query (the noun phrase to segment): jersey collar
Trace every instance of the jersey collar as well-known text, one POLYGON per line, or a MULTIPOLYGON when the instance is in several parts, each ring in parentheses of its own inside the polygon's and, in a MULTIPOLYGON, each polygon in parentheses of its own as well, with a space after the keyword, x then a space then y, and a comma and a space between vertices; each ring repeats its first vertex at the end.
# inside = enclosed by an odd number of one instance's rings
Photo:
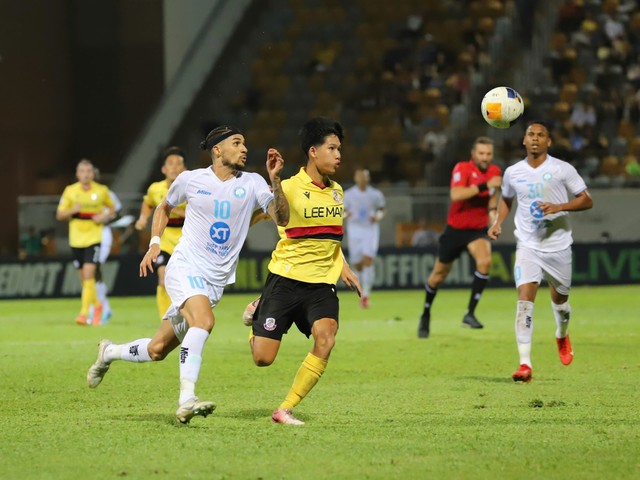
POLYGON ((329 180, 329 184, 327 185, 321 184, 316 182, 309 176, 303 166, 302 168, 301 166, 298 176, 302 179, 305 184, 312 184, 321 189, 324 189, 331 186, 333 180, 329 180))

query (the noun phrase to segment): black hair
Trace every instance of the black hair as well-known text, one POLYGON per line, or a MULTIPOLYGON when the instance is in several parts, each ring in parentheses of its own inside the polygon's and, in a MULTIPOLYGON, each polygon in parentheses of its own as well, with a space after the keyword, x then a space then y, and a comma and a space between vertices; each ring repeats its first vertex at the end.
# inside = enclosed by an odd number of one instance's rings
POLYGON ((169 156, 174 155, 180 156, 184 158, 185 156, 184 152, 183 151, 180 147, 174 146, 170 146, 163 151, 162 154, 161 158, 163 162, 164 163, 169 156))
POLYGON ((531 125, 536 124, 542 125, 546 130, 548 135, 551 135, 551 129, 546 121, 538 120, 531 120, 526 123, 525 128, 525 132, 531 125))
POLYGON ((325 117, 317 117, 309 120, 303 125, 299 132, 302 151, 308 159, 308 151, 313 146, 317 147, 323 144, 326 137, 333 134, 342 142, 344 137, 343 128, 340 123, 332 119, 325 117))
POLYGON ((202 150, 209 151, 216 145, 225 139, 235 134, 243 134, 240 130, 234 127, 225 125, 220 125, 209 132, 204 140, 200 143, 200 147, 202 150))

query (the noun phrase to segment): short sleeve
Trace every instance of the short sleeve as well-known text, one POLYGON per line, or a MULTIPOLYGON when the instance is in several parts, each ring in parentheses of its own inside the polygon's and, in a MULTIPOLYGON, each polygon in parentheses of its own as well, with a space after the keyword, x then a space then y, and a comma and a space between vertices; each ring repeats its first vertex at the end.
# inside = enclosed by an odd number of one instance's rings
POLYGON ((63 192, 63 193, 59 201, 58 208, 56 209, 61 210, 67 210, 71 208, 73 204, 72 198, 71 197, 70 188, 67 186, 63 192))
POLYGON ((189 179, 189 175, 190 171, 186 171, 179 174, 178 176, 171 185, 167 194, 165 198, 167 204, 172 207, 176 207, 187 200, 186 196, 187 186, 189 179))
POLYGON ((567 163, 564 165, 565 171, 565 185, 570 192, 574 195, 576 195, 583 191, 587 189, 587 187, 584 181, 575 168, 571 164, 567 163))
POLYGON ((452 173, 451 182, 450 186, 452 187, 468 186, 468 170, 466 166, 465 162, 461 162, 456 165, 452 173))
POLYGON ((513 198, 515 195, 515 191, 511 184, 511 169, 510 167, 505 170, 501 190, 502 196, 505 198, 513 198))

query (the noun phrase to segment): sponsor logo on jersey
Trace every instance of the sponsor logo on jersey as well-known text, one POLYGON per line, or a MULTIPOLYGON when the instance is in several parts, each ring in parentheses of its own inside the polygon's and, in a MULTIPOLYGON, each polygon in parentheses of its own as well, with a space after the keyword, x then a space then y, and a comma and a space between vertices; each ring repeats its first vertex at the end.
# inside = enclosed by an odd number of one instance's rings
POLYGON ((266 319, 263 325, 263 326, 267 331, 271 331, 275 330, 276 326, 276 322, 275 318, 270 317, 266 319))
POLYGON ((309 199, 310 197, 310 192, 306 191, 305 190, 304 195, 309 199))
POLYGON ((455 182, 459 182, 461 178, 461 173, 459 172, 455 172, 453 176, 453 181, 455 182))
POLYGON ((211 192, 204 190, 200 189, 198 190, 197 190, 196 194, 203 195, 211 195, 211 192))
POLYGON ((313 218, 336 217, 342 217, 344 208, 343 206, 333 206, 335 207, 327 206, 316 206, 308 209, 304 207, 304 218, 313 218))
POLYGON ((246 191, 244 187, 236 187, 238 188, 234 189, 233 195, 237 198, 240 199, 244 198, 246 195, 246 191))
POLYGON ((230 227, 224 222, 215 222, 210 228, 210 237, 213 242, 217 244, 223 244, 227 242, 230 236, 230 227))
POLYGON ((531 204, 530 208, 530 212, 533 217, 538 219, 543 217, 544 215, 541 208, 540 207, 540 202, 536 201, 531 204))

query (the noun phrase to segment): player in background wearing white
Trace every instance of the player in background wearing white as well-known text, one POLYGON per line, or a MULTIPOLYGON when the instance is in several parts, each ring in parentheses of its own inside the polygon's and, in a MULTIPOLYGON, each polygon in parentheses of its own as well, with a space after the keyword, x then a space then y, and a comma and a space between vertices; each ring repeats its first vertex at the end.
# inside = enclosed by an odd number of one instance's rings
POLYGON ((87 373, 87 383, 92 389, 99 385, 113 361, 120 360, 135 362, 161 361, 173 350, 179 346, 180 392, 176 417, 179 422, 187 424, 194 415, 206 416, 216 408, 212 402, 199 400, 194 391, 202 362, 203 348, 215 324, 215 318, 212 311, 221 298, 225 285, 234 283, 239 254, 246 238, 253 213, 259 208, 268 213, 278 225, 287 225, 289 216, 288 203, 282 192, 279 176, 285 162, 275 149, 268 150, 266 164, 273 192, 260 174, 244 172, 247 153, 243 135, 234 127, 220 126, 210 132, 200 146, 211 153, 212 167, 182 172, 172 184, 166 197, 156 209, 153 218, 149 248, 140 265, 140 276, 147 276, 160 252, 160 238, 174 206, 187 202, 186 216, 181 238, 166 268, 165 284, 172 303, 153 338, 143 338, 124 344, 117 345, 106 339, 100 342, 98 357, 87 373))
POLYGON ((551 141, 548 128, 543 122, 534 121, 527 125, 523 142, 527 153, 526 158, 505 170, 496 221, 487 233, 494 240, 500 236, 502 224, 510 212, 514 198, 518 198, 515 219, 517 244, 514 271, 514 276, 518 293, 515 331, 521 367, 512 375, 513 381, 530 382, 532 378, 531 350, 533 326, 533 307, 540 282, 544 277, 548 282, 552 301, 551 305, 556 323, 556 341, 560 359, 564 365, 569 365, 574 357, 568 333, 571 309, 568 299, 571 285, 572 259, 572 236, 568 212, 592 209, 593 202, 585 183, 573 166, 548 154, 551 141), (571 192, 575 197, 569 201, 567 191, 571 192))
POLYGON ((378 252, 380 232, 379 222, 384 216, 385 210, 385 198, 381 191, 370 185, 370 174, 368 170, 360 168, 354 172, 354 179, 355 185, 344 191, 344 202, 347 239, 350 263, 356 271, 362 287, 362 296, 360 300, 360 308, 368 308, 370 296, 375 279, 375 273, 374 260, 378 252))
MULTIPOLYGON (((122 210, 122 204, 117 196, 113 191, 109 189, 109 193, 114 204, 115 212, 108 217, 103 226, 100 249, 99 262, 96 273, 96 293, 98 300, 102 307, 102 311, 101 318, 94 318, 93 305, 89 312, 88 321, 95 325, 107 323, 112 315, 112 310, 107 296, 108 288, 103 279, 101 266, 105 264, 110 254, 113 243, 113 233, 110 224, 116 219, 122 210)), ((98 168, 94 168, 95 181, 100 181, 100 172, 98 168)))

